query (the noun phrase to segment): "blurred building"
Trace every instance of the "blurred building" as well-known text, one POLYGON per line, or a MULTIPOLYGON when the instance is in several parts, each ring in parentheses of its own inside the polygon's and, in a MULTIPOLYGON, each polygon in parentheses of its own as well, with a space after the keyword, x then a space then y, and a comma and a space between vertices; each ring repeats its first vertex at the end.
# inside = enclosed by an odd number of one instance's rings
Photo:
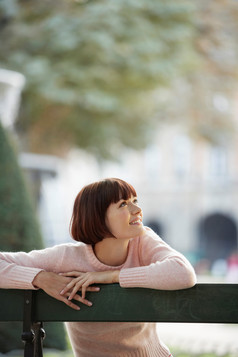
POLYGON ((50 155, 43 155, 23 152, 19 154, 19 163, 23 170, 24 171, 29 191, 32 195, 32 200, 35 206, 44 240, 45 246, 51 246, 55 244, 59 244, 65 242, 70 239, 68 226, 67 215, 65 214, 66 200, 64 196, 64 189, 61 183, 61 173, 64 168, 64 161, 57 157, 50 155))
POLYGON ((228 148, 214 147, 207 143, 193 141, 178 129, 166 128, 158 141, 159 145, 153 149, 157 150, 159 159, 156 170, 150 165, 146 179, 149 184, 144 186, 143 198, 146 209, 146 219, 148 223, 158 227, 158 231, 174 246, 186 252, 194 252, 202 258, 207 259, 212 262, 221 258, 227 258, 237 247, 238 201, 238 165, 236 157, 237 147, 232 146, 228 148), (157 201, 156 214, 151 201, 157 201))

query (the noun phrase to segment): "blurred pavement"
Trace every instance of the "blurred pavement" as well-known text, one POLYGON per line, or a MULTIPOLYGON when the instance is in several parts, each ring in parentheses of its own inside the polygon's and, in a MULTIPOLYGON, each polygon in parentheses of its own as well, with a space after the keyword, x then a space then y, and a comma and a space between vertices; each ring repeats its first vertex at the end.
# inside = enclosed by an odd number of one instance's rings
POLYGON ((230 353, 234 357, 238 357, 238 325, 208 324, 164 323, 158 323, 158 329, 159 335, 162 341, 171 348, 174 347, 185 351, 189 351, 192 353, 216 353, 218 357, 230 353))

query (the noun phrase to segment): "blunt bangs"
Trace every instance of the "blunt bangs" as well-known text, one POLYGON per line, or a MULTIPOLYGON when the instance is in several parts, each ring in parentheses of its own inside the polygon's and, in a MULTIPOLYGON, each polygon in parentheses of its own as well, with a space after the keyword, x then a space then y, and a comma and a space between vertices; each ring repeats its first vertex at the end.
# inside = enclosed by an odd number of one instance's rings
POLYGON ((122 199, 125 200, 129 199, 132 196, 137 196, 137 194, 133 186, 126 182, 120 179, 108 179, 109 192, 108 193, 109 197, 108 198, 109 206, 111 203, 115 203, 122 199))

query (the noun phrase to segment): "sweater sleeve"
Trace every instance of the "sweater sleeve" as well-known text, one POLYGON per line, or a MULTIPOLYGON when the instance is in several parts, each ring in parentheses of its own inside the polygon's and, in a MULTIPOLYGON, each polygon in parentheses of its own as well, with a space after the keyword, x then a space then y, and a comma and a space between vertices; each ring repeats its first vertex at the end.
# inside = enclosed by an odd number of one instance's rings
POLYGON ((32 251, 29 253, 22 252, 12 253, 4 252, 0 252, 0 288, 15 289, 36 289, 32 283, 36 275, 43 270, 50 271, 57 271, 57 266, 61 263, 60 255, 60 246, 55 246, 55 247, 32 251))
POLYGON ((121 270, 119 278, 119 282, 122 287, 139 287, 163 290, 178 290, 193 287, 196 283, 196 276, 193 268, 187 259, 181 254, 172 248, 167 244, 150 229, 146 228, 145 234, 139 238, 138 253, 140 258, 141 264, 139 267, 127 268, 121 270))

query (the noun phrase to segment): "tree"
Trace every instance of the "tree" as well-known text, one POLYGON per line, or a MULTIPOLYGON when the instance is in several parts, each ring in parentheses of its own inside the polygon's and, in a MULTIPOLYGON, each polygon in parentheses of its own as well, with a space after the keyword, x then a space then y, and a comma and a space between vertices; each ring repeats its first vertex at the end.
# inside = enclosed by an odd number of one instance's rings
POLYGON ((199 2, 198 7, 197 25, 198 31, 197 50, 202 60, 202 65, 200 69, 195 71, 194 75, 189 78, 194 90, 189 97, 191 105, 188 106, 188 114, 194 117, 192 130, 196 132, 215 145, 224 146, 229 146, 234 136, 234 104, 237 99, 237 89, 238 69, 237 65, 238 51, 238 8, 234 1, 229 0, 227 1, 223 0, 208 2, 204 0, 199 2))
POLYGON ((27 148, 35 152, 49 152, 57 153, 73 146, 84 148, 101 157, 115 156, 121 144, 135 148, 143 148, 151 138, 155 122, 153 116, 157 103, 157 98, 154 94, 154 89, 168 85, 177 76, 191 70, 196 62, 196 55, 193 47, 194 33, 193 21, 194 13, 194 5, 189 0, 182 0, 178 2, 171 0, 163 1, 144 0, 139 2, 132 0, 105 0, 82 2, 77 2, 62 0, 42 2, 37 0, 23 1, 11 0, 15 5, 15 10, 4 10, 4 19, 0 38, 3 45, 0 57, 0 65, 22 72, 27 77, 27 86, 23 96, 22 108, 17 126, 27 148))
POLYGON ((7 250, 16 251, 22 250, 25 251, 29 251, 33 249, 39 249, 43 247, 43 243, 40 232, 38 223, 31 205, 30 198, 27 192, 22 174, 18 165, 16 156, 2 127, 0 126, 0 197, 0 214, 1 218, 0 225, 0 245, 2 250, 9 251, 7 250))
POLYGON ((237 87, 238 69, 237 65, 238 51, 238 10, 237 3, 231 0, 225 1, 226 0, 210 1, 203 0, 196 3, 196 14, 194 18, 194 26, 196 30, 196 52, 199 58, 199 64, 192 73, 179 78, 174 82, 167 94, 167 100, 164 105, 164 111, 159 112, 162 118, 170 118, 170 120, 183 125, 189 133, 197 138, 203 139, 216 146, 229 146, 236 137, 236 133, 234 120, 235 116, 235 107, 237 100, 237 87))
MULTIPOLYGON (((17 162, 16 156, 13 149, 8 136, 5 132, 0 124, 0 212, 0 249, 3 251, 29 251, 33 249, 39 249, 43 247, 43 242, 41 236, 39 227, 26 187, 23 176, 17 162)), ((11 350, 24 347, 21 341, 22 323, 0 323, 0 352, 7 352, 11 350)), ((55 324, 52 329, 51 338, 47 339, 45 345, 49 347, 56 347, 64 349, 66 344, 62 325, 55 324)))

